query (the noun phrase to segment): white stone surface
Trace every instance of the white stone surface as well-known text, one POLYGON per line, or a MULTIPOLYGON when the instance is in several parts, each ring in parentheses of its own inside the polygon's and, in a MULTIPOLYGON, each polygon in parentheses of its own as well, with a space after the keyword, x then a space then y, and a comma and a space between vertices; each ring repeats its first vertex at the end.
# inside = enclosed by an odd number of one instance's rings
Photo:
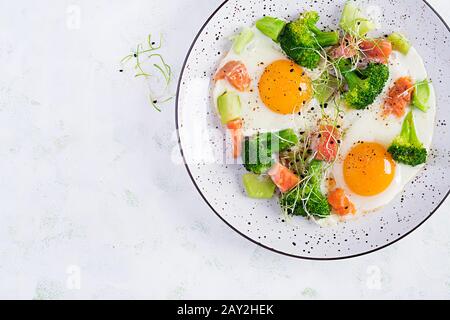
MULTIPOLYGON (((183 166, 172 164, 172 155, 178 152, 174 131, 174 105, 169 103, 160 115, 150 107, 142 87, 128 74, 119 73, 118 61, 150 32, 163 32, 166 40, 165 53, 175 72, 179 73, 186 53, 196 33, 221 0, 179 0, 175 1, 133 0, 28 1, 0 2, 0 298, 42 299, 101 298, 295 298, 305 299, 326 298, 450 298, 450 201, 446 202, 434 216, 416 232, 391 247, 367 256, 338 262, 316 262, 297 260, 272 253, 249 242, 231 230, 213 214, 197 193, 183 166)), ((450 2, 443 0, 429 1, 450 23, 450 2)))

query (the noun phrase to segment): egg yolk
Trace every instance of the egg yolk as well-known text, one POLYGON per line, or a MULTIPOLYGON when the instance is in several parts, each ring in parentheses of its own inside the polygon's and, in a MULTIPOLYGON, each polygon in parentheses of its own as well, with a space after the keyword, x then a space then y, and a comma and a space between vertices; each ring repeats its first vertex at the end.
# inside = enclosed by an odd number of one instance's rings
POLYGON ((289 114, 298 113, 303 106, 311 100, 313 93, 311 80, 300 66, 289 60, 279 60, 267 66, 259 82, 259 91, 261 99, 266 106, 273 111, 280 114, 289 114))
POLYGON ((358 144, 349 152, 344 161, 344 178, 347 185, 354 193, 363 196, 372 196, 380 194, 387 189, 394 179, 396 166, 391 156, 388 152, 385 147, 377 143, 368 143, 364 142, 358 144))

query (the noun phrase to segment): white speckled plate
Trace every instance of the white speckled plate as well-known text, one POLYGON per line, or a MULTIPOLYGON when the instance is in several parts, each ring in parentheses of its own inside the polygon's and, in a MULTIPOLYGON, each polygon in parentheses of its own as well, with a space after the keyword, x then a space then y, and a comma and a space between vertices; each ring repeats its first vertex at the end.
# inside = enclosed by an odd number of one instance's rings
POLYGON ((306 259, 342 259, 373 252, 397 241, 416 229, 431 216, 448 195, 450 184, 448 174, 450 167, 450 152, 449 148, 450 132, 446 122, 450 120, 450 95, 449 91, 450 75, 450 38, 449 28, 432 8, 423 0, 387 0, 359 1, 364 5, 380 13, 382 32, 400 31, 407 35, 424 59, 428 73, 433 82, 437 95, 437 115, 432 152, 429 163, 396 200, 382 210, 364 216, 354 221, 343 223, 335 227, 322 228, 302 218, 285 221, 276 199, 269 201, 256 201, 245 197, 240 177, 245 171, 240 164, 226 164, 223 146, 227 140, 212 106, 210 95, 211 89, 211 78, 221 57, 231 47, 228 37, 236 33, 242 26, 251 25, 264 14, 290 19, 307 9, 313 9, 319 12, 324 25, 337 25, 344 1, 313 0, 229 0, 222 4, 204 25, 194 42, 185 62, 178 89, 176 118, 180 144, 186 166, 198 191, 214 212, 233 229, 248 239, 264 247, 283 254, 306 259))

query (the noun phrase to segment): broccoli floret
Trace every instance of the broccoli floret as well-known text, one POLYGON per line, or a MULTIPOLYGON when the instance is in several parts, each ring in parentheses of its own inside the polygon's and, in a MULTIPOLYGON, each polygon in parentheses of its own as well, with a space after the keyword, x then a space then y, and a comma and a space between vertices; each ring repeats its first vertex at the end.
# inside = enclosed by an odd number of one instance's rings
POLYGON ((298 20, 289 23, 285 26, 278 39, 282 48, 286 54, 298 64, 309 69, 314 69, 319 65, 321 58, 321 50, 322 48, 338 44, 339 40, 339 36, 338 32, 322 32, 316 25, 319 20, 319 16, 317 12, 313 11, 309 11, 302 14, 298 20))
POLYGON ((389 78, 389 67, 383 64, 371 63, 363 70, 353 70, 349 60, 342 60, 338 63, 338 67, 342 75, 345 79, 348 85, 348 91, 344 96, 346 101, 349 106, 359 110, 365 109, 374 102, 378 95, 380 95, 384 88, 386 83, 389 78))
POLYGON ((376 25, 362 14, 361 10, 353 4, 349 2, 347 2, 343 10, 340 22, 340 25, 343 30, 351 35, 359 38, 365 36, 369 32, 376 29, 376 25))
POLYGON ((406 117, 404 121, 400 135, 394 140, 392 144, 388 149, 394 160, 400 163, 412 166, 417 166, 426 162, 427 156, 427 151, 424 147, 417 136, 413 115, 411 110, 406 117))
POLYGON ((294 146, 298 143, 298 137, 292 129, 287 129, 276 133, 260 133, 252 137, 246 137, 244 141, 244 145, 243 158, 244 166, 247 170, 256 174, 261 174, 266 172, 270 169, 274 162, 272 155, 276 153, 282 152, 294 146))
POLYGON ((303 179, 302 183, 291 191, 285 194, 283 194, 280 200, 280 204, 282 208, 287 214, 291 215, 307 217, 308 216, 314 216, 320 218, 325 218, 331 214, 331 209, 326 196, 321 192, 321 185, 323 178, 323 161, 313 160, 309 166, 306 178, 303 179))

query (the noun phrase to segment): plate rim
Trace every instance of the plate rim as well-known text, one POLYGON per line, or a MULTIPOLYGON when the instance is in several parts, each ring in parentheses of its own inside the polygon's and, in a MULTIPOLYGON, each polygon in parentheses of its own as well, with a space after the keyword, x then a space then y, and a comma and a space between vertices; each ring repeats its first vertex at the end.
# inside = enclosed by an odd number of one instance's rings
MULTIPOLYGON (((396 243, 410 235, 428 221, 442 205, 450 195, 450 188, 441 201, 430 214, 426 217, 416 226, 398 238, 384 245, 374 249, 352 255, 337 257, 328 257, 324 258, 314 257, 308 257, 287 253, 268 246, 259 242, 240 231, 221 216, 208 200, 201 190, 194 178, 185 157, 180 135, 179 124, 179 98, 183 77, 186 69, 187 63, 191 55, 193 49, 196 44, 198 39, 206 27, 213 18, 230 0, 224 0, 212 13, 204 23, 197 33, 188 50, 183 63, 179 76, 176 93, 175 110, 175 122, 178 144, 183 161, 185 167, 191 180, 201 197, 215 214, 229 227, 244 238, 257 245, 272 252, 289 257, 298 259, 314 261, 333 261, 346 260, 368 255, 386 248, 396 243)), ((434 13, 441 21, 450 33, 450 26, 437 11, 427 0, 422 0, 434 13)))

